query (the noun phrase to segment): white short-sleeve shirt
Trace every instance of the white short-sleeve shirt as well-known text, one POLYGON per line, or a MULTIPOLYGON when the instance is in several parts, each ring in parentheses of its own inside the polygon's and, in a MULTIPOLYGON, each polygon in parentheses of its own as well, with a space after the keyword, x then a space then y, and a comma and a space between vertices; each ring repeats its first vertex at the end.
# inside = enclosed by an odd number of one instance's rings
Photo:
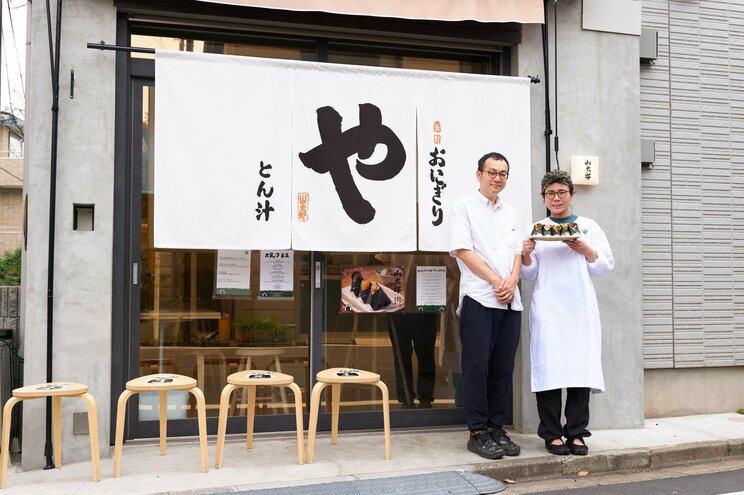
MULTIPOLYGON (((456 257, 461 274, 459 295, 461 305, 463 297, 467 295, 486 307, 503 309, 507 309, 507 305, 499 302, 490 283, 472 272, 465 263, 455 256, 458 249, 469 249, 479 256, 502 278, 508 277, 512 272, 516 255, 521 253, 521 239, 519 235, 517 216, 513 208, 498 198, 495 207, 480 191, 459 199, 453 205, 450 235, 450 255, 456 257)), ((511 309, 519 311, 523 309, 518 286, 515 290, 511 309)))

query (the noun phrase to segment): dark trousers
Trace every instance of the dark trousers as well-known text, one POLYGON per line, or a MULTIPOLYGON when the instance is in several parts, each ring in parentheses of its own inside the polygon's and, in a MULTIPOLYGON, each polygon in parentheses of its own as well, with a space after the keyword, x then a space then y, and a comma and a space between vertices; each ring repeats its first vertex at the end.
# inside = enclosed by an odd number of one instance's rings
POLYGON ((521 318, 521 312, 517 311, 488 308, 467 296, 463 300, 460 317, 460 332, 462 344, 462 354, 461 365, 463 378, 464 406, 465 418, 470 431, 503 426, 511 389, 516 350, 519 341, 521 318))
POLYGON ((399 402, 410 406, 418 395, 419 402, 428 403, 434 401, 434 390, 436 370, 435 353, 435 344, 438 327, 437 322, 440 314, 434 313, 397 313, 388 318, 388 329, 393 347, 397 398, 399 402), (417 373, 416 388, 414 393, 412 356, 415 351, 417 362, 417 373))
POLYGON ((538 429, 538 435, 542 438, 549 441, 564 436, 570 441, 579 437, 587 437, 591 435, 587 428, 589 420, 589 408, 590 388, 567 388, 567 396, 565 408, 566 425, 561 427, 562 389, 558 389, 536 392, 537 406, 540 422, 538 429))

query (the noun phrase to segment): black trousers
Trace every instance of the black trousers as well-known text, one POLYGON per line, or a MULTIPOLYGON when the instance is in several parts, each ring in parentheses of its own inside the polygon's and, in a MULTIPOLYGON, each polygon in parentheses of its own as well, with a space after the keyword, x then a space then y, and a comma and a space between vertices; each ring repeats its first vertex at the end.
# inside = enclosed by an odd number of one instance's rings
POLYGON ((570 441, 579 437, 587 437, 591 435, 587 428, 589 420, 589 408, 590 388, 567 388, 567 396, 565 410, 566 424, 561 427, 562 389, 558 389, 536 392, 537 407, 540 420, 538 428, 538 435, 548 441, 563 437, 570 441))
POLYGON ((484 429, 490 426, 497 427, 503 426, 506 416, 506 410, 511 389, 516 350, 519 341, 521 318, 521 311, 505 310, 485 307, 466 295, 463 300, 460 317, 460 332, 462 344, 462 353, 461 364, 463 380, 464 415, 470 431, 484 429))
POLYGON ((438 328, 437 321, 439 317, 439 313, 397 313, 388 318, 388 329, 393 347, 397 398, 403 404, 410 405, 417 396, 420 402, 432 402, 434 398, 434 390, 436 370, 435 353, 435 344, 438 328), (412 356, 415 351, 417 362, 417 374, 416 387, 414 390, 412 356))

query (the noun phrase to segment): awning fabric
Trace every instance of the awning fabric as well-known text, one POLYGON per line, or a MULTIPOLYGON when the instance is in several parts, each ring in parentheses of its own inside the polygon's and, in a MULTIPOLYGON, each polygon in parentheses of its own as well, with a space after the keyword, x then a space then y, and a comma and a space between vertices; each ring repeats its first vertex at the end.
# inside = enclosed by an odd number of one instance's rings
POLYGON ((199 0, 206 2, 285 10, 304 11, 316 11, 341 14, 428 20, 455 21, 472 20, 482 22, 544 23, 543 0, 366 0, 356 0, 352 2, 348 0, 199 0))

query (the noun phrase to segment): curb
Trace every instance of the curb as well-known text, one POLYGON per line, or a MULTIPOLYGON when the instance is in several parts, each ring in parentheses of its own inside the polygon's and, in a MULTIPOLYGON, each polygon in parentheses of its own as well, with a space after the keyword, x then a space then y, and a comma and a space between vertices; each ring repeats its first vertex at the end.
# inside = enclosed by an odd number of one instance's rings
POLYGON ((699 442, 670 446, 604 452, 583 456, 556 456, 521 459, 505 462, 496 461, 485 464, 474 465, 471 471, 499 480, 509 479, 526 480, 540 479, 561 476, 574 476, 581 471, 593 473, 623 472, 653 470, 688 464, 703 463, 744 456, 744 438, 735 440, 699 442))

